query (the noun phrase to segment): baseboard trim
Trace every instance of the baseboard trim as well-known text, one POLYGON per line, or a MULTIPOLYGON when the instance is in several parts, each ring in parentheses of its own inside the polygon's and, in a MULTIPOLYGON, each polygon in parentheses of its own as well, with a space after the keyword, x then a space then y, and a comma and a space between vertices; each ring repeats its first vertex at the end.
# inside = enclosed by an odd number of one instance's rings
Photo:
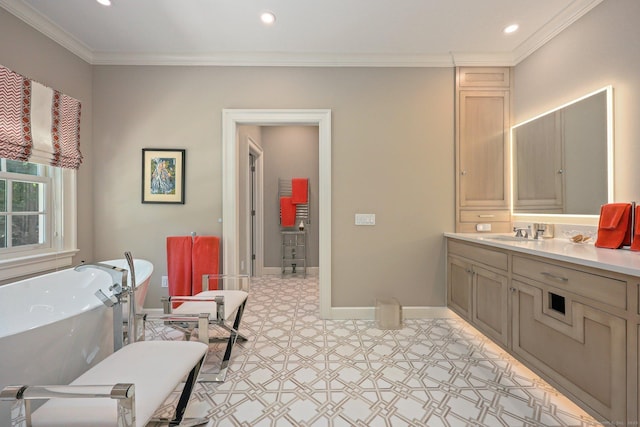
MULTIPOLYGON (((421 319, 444 318, 457 318, 458 316, 447 307, 415 307, 402 307, 402 313, 403 319, 421 319)), ((375 307, 331 307, 331 319, 340 320, 375 320, 375 307)))
MULTIPOLYGON (((280 276, 281 274, 281 268, 279 267, 263 267, 262 271, 262 275, 267 276, 280 276)), ((307 275, 316 277, 319 276, 319 267, 307 267, 307 275)))

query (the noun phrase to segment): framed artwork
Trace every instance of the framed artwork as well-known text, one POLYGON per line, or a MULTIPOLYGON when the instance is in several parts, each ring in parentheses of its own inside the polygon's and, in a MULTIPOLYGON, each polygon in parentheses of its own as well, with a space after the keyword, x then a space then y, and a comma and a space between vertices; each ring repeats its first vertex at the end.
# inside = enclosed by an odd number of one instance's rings
POLYGON ((142 203, 163 203, 184 204, 185 184, 185 149, 156 149, 146 148, 142 150, 142 203))

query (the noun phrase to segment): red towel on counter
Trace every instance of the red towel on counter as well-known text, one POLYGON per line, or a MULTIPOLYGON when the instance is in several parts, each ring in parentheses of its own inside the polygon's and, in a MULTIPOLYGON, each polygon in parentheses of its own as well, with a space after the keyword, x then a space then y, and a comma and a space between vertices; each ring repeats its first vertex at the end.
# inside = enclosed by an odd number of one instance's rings
POLYGON ((306 204, 308 201, 308 178, 292 178, 292 195, 291 199, 293 204, 306 204))
POLYGON ((631 244, 631 203, 611 203, 602 205, 600 214, 597 238, 594 246, 598 247, 616 249, 623 246, 627 246, 631 244))
MULTIPOLYGON (((206 274, 219 274, 219 238, 215 236, 196 236, 193 238, 192 261, 192 296, 202 292, 202 276, 206 274)), ((208 290, 218 290, 217 280, 210 280, 208 290)))
POLYGON ((635 219, 634 234, 633 241, 632 241, 630 249, 634 251, 640 251, 640 217, 638 216, 640 213, 640 205, 637 205, 635 209, 635 219))
POLYGON ((295 225, 296 213, 296 206, 292 202, 290 197, 280 197, 280 207, 281 227, 291 227, 295 225))
MULTIPOLYGON (((190 296, 192 291, 192 240, 191 236, 174 236, 166 238, 167 263, 168 285, 169 296, 190 296)), ((174 308, 180 305, 180 303, 175 303, 174 308)))

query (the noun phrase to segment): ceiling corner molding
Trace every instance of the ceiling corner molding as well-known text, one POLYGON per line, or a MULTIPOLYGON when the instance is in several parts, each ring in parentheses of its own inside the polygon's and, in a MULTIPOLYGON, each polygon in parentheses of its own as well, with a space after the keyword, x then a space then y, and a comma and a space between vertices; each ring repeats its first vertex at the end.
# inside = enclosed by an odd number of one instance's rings
POLYGON ((513 54, 511 52, 499 53, 460 53, 452 52, 451 56, 453 60, 454 66, 515 66, 513 54))
POLYGON ((90 64, 92 64, 93 56, 90 49, 71 35, 40 14, 28 5, 19 0, 0 0, 0 7, 1 7, 38 31, 90 64))
POLYGON ((452 67, 452 61, 449 54, 443 55, 387 54, 330 54, 263 52, 250 52, 246 53, 234 52, 197 55, 163 54, 116 54, 95 52, 93 56, 93 65, 172 65, 213 66, 263 66, 284 67, 288 66, 297 67, 452 67))
POLYGON ((603 1, 604 0, 577 0, 558 14, 526 40, 513 51, 515 61, 514 65, 516 65, 552 39, 603 1))

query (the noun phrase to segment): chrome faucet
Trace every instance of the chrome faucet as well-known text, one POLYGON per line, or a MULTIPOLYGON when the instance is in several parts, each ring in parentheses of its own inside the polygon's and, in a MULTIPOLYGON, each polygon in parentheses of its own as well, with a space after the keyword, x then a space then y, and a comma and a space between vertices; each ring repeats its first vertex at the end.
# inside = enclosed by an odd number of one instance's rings
POLYGON ((548 225, 543 223, 539 223, 537 224, 533 224, 534 230, 534 239, 540 239, 544 237, 544 235, 548 229, 548 225))
POLYGON ((516 233, 515 236, 516 237, 528 238, 529 234, 528 233, 528 228, 524 228, 514 227, 513 231, 516 233))
POLYGON ((126 260, 129 268, 130 279, 129 306, 129 310, 127 322, 127 341, 129 344, 135 342, 137 339, 137 326, 136 303, 135 294, 137 285, 136 284, 134 262, 131 252, 127 251, 124 254, 126 260))
POLYGON ((109 289, 113 291, 116 296, 122 295, 128 291, 127 280, 128 270, 106 264, 100 263, 91 263, 89 264, 81 264, 75 267, 74 270, 79 271, 83 271, 89 268, 95 268, 106 272, 111 275, 113 284, 109 289))
MULTIPOLYGON (((114 308, 113 315, 113 327, 114 352, 120 349, 124 346, 123 316, 121 303, 128 297, 129 301, 129 315, 133 314, 135 317, 135 308, 132 303, 133 297, 133 293, 127 283, 128 270, 102 263, 94 263, 84 264, 84 263, 74 267, 74 271, 83 271, 89 268, 93 268, 107 272, 112 277, 112 284, 109 288, 113 293, 112 297, 107 296, 100 288, 95 294, 106 306, 114 308)), ((132 337, 131 330, 133 326, 133 322, 128 322, 128 328, 127 335, 132 337)))

